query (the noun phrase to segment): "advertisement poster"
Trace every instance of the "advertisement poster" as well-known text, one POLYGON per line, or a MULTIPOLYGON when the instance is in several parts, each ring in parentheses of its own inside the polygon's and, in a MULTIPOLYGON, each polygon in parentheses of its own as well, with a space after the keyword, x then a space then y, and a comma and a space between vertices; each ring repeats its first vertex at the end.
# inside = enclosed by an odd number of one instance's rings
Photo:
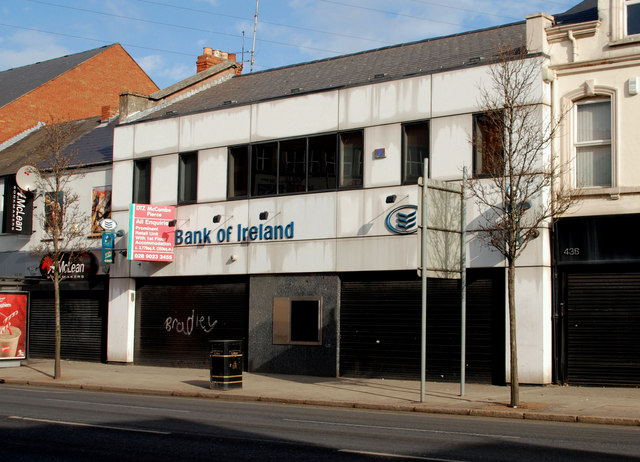
POLYGON ((173 262, 174 253, 175 229, 175 206, 161 206, 145 204, 131 204, 130 213, 129 245, 128 256, 129 260, 144 261, 173 262))
POLYGON ((0 293, 0 360, 11 359, 26 359, 26 349, 27 327, 26 323, 27 317, 27 293, 0 293))
POLYGON ((91 227, 91 237, 100 237, 103 230, 100 225, 100 221, 106 218, 110 218, 111 212, 111 186, 105 186, 101 187, 96 187, 92 189, 92 204, 91 227))

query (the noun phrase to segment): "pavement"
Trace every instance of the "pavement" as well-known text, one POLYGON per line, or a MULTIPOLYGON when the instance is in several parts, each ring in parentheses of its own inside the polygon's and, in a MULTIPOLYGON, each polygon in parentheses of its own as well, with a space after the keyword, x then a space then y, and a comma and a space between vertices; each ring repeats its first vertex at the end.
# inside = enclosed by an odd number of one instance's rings
POLYGON ((13 363, 16 367, 7 367, 10 363, 0 361, 0 391, 3 384, 13 385, 75 389, 181 397, 305 405, 438 414, 444 414, 613 425, 640 426, 640 388, 626 388, 574 387, 550 385, 520 386, 520 407, 509 408, 510 387, 466 383, 462 397, 460 383, 426 382, 424 400, 420 403, 420 381, 382 379, 334 378, 243 372, 242 387, 224 390, 210 388, 209 369, 173 368, 124 364, 108 364, 72 361, 62 361, 60 379, 53 379, 53 360, 30 360, 13 363))

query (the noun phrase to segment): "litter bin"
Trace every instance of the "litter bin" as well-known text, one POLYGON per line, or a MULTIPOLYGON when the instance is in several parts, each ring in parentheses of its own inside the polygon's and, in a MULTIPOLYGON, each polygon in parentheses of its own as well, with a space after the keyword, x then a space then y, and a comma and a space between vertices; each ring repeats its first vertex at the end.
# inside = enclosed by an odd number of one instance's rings
POLYGON ((242 352, 242 340, 214 340, 209 342, 211 343, 210 364, 210 389, 217 389, 242 388, 243 357, 242 352))

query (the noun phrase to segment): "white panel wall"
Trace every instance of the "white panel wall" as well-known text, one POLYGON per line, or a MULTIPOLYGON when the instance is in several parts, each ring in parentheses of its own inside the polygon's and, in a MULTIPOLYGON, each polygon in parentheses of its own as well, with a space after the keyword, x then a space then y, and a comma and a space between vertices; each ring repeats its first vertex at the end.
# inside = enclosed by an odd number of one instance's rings
POLYGON ((433 92, 432 96, 433 102, 433 118, 437 117, 468 113, 476 112, 479 110, 480 92, 481 85, 488 87, 490 81, 487 67, 478 67, 436 74, 432 76, 433 80, 433 92))
POLYGON ((111 277, 109 283, 109 309, 107 339, 107 361, 112 362, 133 362, 135 322, 135 280, 126 278, 117 278, 111 277))
POLYGON ((198 183, 197 198, 199 203, 214 201, 221 201, 226 200, 227 168, 227 147, 199 151, 198 158, 198 183))
POLYGON ((472 162, 472 145, 470 141, 472 134, 472 114, 436 118, 431 120, 431 133, 430 170, 431 178, 445 180, 462 179, 462 167, 467 166, 469 175, 471 174, 472 162))
POLYGON ((401 166, 402 162, 401 139, 401 124, 393 124, 372 127, 365 129, 364 136, 364 188, 382 186, 399 185, 401 182, 401 166), (384 148, 386 157, 382 159, 374 159, 373 155, 373 151, 379 148, 384 148))
POLYGON ((132 200, 133 188, 133 161, 130 160, 126 161, 119 161, 113 163, 112 211, 119 210, 128 210, 132 200))
POLYGON ((124 159, 130 159, 133 157, 134 147, 134 138, 136 126, 134 125, 126 125, 122 126, 117 126, 114 131, 113 162, 124 159))
POLYGON ((418 245, 418 233, 404 236, 396 235, 382 237, 360 238, 337 241, 336 271, 353 271, 400 270, 417 269, 419 256, 418 245))
POLYGON ((178 175, 178 154, 153 157, 151 161, 151 203, 158 205, 175 205, 177 201, 178 175))
POLYGON ((137 124, 135 125, 134 148, 134 157, 148 157, 152 155, 164 154, 179 151, 179 136, 180 120, 178 117, 169 119, 137 124))
POLYGON ((333 91, 296 97, 275 101, 256 104, 252 106, 251 123, 251 142, 334 131, 338 130, 338 92, 333 91))
POLYGON ((397 81, 361 86, 340 91, 340 130, 344 130, 382 124, 402 122, 430 118, 431 76, 421 76, 397 81))
POLYGON ((182 152, 200 149, 246 143, 250 136, 251 116, 250 106, 191 115, 180 118, 180 136, 179 151, 182 152))
MULTIPOLYGON (((552 355, 551 348, 551 269, 547 267, 538 267, 534 268, 519 268, 516 272, 516 316, 517 332, 519 379, 521 383, 550 383, 552 355)), ((508 304, 506 306, 505 320, 507 320, 505 349, 508 363, 509 351, 508 304)), ((509 364, 506 373, 506 378, 510 376, 509 364)))

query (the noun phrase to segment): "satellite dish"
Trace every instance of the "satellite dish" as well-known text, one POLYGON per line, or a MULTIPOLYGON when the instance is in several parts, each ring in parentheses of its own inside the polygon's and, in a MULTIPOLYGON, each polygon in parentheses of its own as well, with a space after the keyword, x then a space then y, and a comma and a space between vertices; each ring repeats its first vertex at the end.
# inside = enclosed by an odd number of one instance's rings
POLYGON ((31 166, 23 166, 17 171, 16 176, 16 183, 19 188, 24 191, 31 192, 37 190, 37 184, 40 178, 39 171, 35 167, 31 166))

